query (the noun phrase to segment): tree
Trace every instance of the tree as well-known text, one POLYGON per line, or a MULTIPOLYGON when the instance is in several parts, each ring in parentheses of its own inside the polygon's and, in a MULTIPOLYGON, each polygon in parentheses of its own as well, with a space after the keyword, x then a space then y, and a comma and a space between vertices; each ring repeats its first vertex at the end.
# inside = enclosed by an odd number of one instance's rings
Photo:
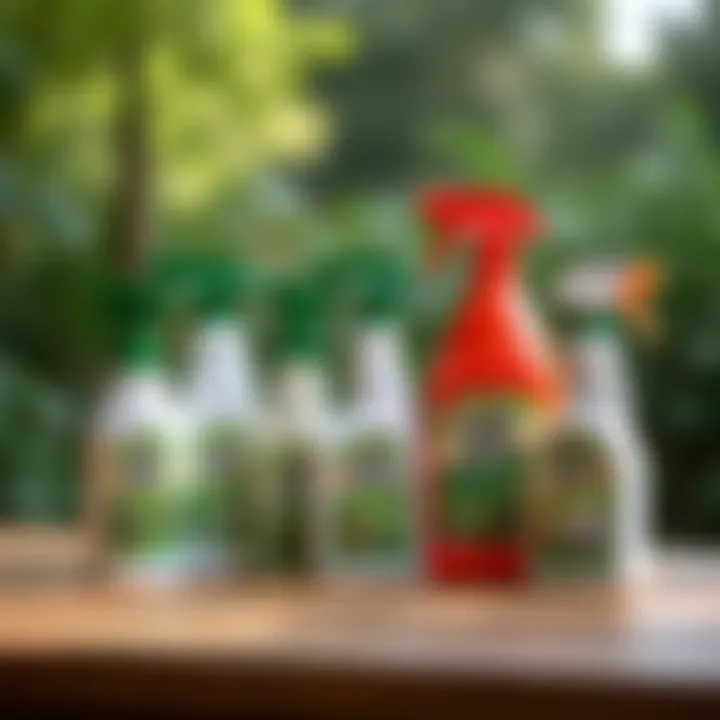
POLYGON ((345 53, 348 42, 343 27, 319 20, 296 20, 287 15, 280 0, 255 0, 247 3, 228 0, 130 0, 121 4, 107 0, 60 0, 49 5, 38 0, 20 3, 4 0, 7 27, 13 43, 26 51, 33 65, 34 98, 27 112, 45 113, 58 92, 67 91, 71 97, 81 94, 89 85, 109 99, 96 118, 104 133, 113 132, 114 156, 104 159, 115 168, 116 183, 109 238, 115 263, 128 267, 146 255, 154 210, 172 213, 180 202, 199 201, 271 157, 316 149, 322 133, 321 119, 303 97, 303 79, 315 64, 345 53))
POLYGON ((319 188, 329 193, 404 185, 453 170, 428 140, 433 140, 437 124, 464 122, 486 130, 508 127, 510 108, 505 107, 505 81, 524 72, 529 77, 537 55, 533 55, 536 36, 551 34, 567 37, 588 26, 587 16, 595 3, 554 0, 504 2, 500 0, 411 0, 344 2, 338 0, 317 0, 302 4, 332 10, 350 19, 359 37, 359 55, 353 64, 322 69, 316 82, 338 114, 338 135, 331 160, 318 167, 314 177, 319 188))
MULTIPOLYGON (((350 46, 347 30, 336 22, 290 16, 282 0, 123 0, 0 0, 0 345, 3 363, 29 381, 6 382, 3 388, 20 396, 16 404, 0 396, 0 405, 34 417, 24 433, 31 445, 43 435, 38 418, 48 396, 58 396, 60 404, 72 404, 92 387, 99 365, 99 345, 104 318, 96 311, 109 275, 133 276, 143 271, 161 238, 173 237, 163 229, 177 227, 188 214, 202 216, 229 187, 274 159, 316 152, 326 136, 324 118, 305 91, 305 79, 313 67, 344 55, 350 46)), ((2 450, 0 461, 11 481, 25 460, 13 454, 7 464, 2 450)), ((0 428, 0 445, 20 423, 12 410, 0 428)))

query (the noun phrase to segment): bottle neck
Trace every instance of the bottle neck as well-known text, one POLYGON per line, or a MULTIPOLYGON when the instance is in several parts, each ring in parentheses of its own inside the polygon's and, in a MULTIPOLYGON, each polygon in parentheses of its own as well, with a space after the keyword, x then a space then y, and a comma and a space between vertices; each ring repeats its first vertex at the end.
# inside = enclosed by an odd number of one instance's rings
POLYGON ((619 340, 613 333, 592 331, 585 331, 575 341, 573 351, 576 378, 575 407, 581 409, 608 412, 620 417, 630 418, 631 390, 622 346, 619 340))
POLYGON ((111 380, 98 408, 97 426, 100 433, 113 434, 120 433, 139 424, 153 424, 173 421, 172 415, 178 408, 172 403, 174 399, 164 376, 158 369, 146 366, 124 368, 119 370, 115 378, 111 380))
POLYGON ((514 285, 518 276, 518 268, 521 254, 512 247, 508 247, 506 243, 499 239, 495 242, 489 241, 485 247, 478 251, 474 271, 479 285, 495 289, 514 285))
POLYGON ((328 406, 328 399, 322 369, 319 362, 309 358, 289 360, 281 369, 279 373, 276 396, 278 419, 285 426, 300 427, 307 424, 312 425, 325 419, 328 406))
POLYGON ((368 411, 391 417, 405 418, 411 413, 411 398, 410 379, 403 352, 401 328, 397 322, 389 322, 368 326, 362 330, 358 339, 358 365, 359 403, 368 411))
POLYGON ((157 362, 136 361, 124 361, 115 372, 114 375, 116 381, 123 384, 130 383, 142 386, 152 386, 164 382, 166 378, 166 374, 157 362))
POLYGON ((195 339, 193 376, 191 384, 194 403, 201 413, 213 415, 236 416, 255 411, 257 401, 257 388, 249 334, 245 324, 233 318, 224 318, 218 317, 206 323, 199 331, 195 339))
POLYGON ((504 306, 509 299, 517 295, 519 287, 519 254, 505 247, 492 243, 478 250, 470 260, 472 264, 468 279, 466 295, 458 313, 458 323, 462 333, 467 332, 468 325, 474 325, 479 314, 483 314, 493 308, 504 306))
POLYGON ((108 388, 110 396, 131 398, 140 405, 144 405, 146 401, 153 401, 157 398, 165 397, 169 390, 169 385, 166 377, 159 369, 151 366, 139 366, 121 369, 110 383, 108 388))

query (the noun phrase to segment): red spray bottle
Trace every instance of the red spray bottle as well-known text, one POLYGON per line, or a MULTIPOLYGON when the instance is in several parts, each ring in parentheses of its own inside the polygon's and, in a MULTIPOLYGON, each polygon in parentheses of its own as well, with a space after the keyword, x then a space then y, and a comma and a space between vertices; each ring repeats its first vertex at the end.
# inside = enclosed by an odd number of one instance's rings
POLYGON ((447 188, 433 190, 423 195, 420 210, 433 235, 433 262, 441 262, 451 252, 463 246, 471 248, 472 263, 467 293, 449 321, 430 366, 426 380, 427 438, 425 463, 428 513, 425 557, 429 578, 439 582, 513 582, 524 578, 528 565, 523 540, 523 482, 531 449, 560 402, 559 375, 535 323, 522 289, 520 271, 521 250, 539 229, 539 216, 525 200, 506 191, 447 188))

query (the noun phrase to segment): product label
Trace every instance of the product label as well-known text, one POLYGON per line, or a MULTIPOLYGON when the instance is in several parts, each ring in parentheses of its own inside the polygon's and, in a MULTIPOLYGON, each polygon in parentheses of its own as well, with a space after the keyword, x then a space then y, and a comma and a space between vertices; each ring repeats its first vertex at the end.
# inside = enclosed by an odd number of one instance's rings
POLYGON ((394 565, 408 560, 411 547, 411 525, 412 511, 410 491, 408 450, 401 443, 385 436, 373 434, 356 440, 345 448, 337 477, 332 484, 330 507, 330 542, 334 554, 340 562, 394 565))
POLYGON ((613 555, 614 488, 611 458, 601 439, 578 431, 554 438, 537 460, 529 485, 529 515, 531 519, 531 535, 539 573, 553 577, 603 578, 611 572, 613 555))
POLYGON ((117 551, 122 555, 145 555, 169 551, 179 540, 182 521, 181 502, 177 492, 168 481, 168 470, 161 438, 151 432, 135 434, 119 442, 117 446, 117 468, 118 490, 115 511, 115 538, 117 551))
POLYGON ((312 569, 311 507, 312 495, 316 490, 319 463, 317 456, 311 448, 301 444, 296 445, 290 444, 279 451, 275 459, 274 466, 273 495, 271 499, 269 551, 271 565, 279 570, 292 573, 306 573, 312 569))
POLYGON ((522 511, 521 495, 523 478, 527 465, 527 431, 530 415, 521 403, 511 401, 496 400, 492 401, 468 401, 444 419, 439 431, 439 494, 440 524, 444 535, 455 540, 482 541, 518 538, 521 531, 522 511))
POLYGON ((196 545, 209 553, 226 555, 229 561, 245 564, 251 562, 255 540, 257 517, 255 489, 259 469, 257 465, 257 452, 247 436, 235 426, 216 425, 206 432, 201 440, 198 480, 188 510, 188 530, 196 545))

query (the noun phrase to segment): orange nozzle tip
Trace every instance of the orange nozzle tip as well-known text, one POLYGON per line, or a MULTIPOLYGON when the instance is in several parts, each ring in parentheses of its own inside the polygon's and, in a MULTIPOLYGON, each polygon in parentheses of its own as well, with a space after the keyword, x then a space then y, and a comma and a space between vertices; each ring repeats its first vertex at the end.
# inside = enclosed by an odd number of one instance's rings
POLYGON ((617 301, 620 312, 640 330, 644 335, 657 335, 659 328, 653 306, 663 284, 664 276, 660 265, 654 260, 639 260, 628 267, 621 278, 617 301))
POLYGON ((619 295, 619 301, 622 307, 628 308, 646 305, 654 300, 659 293, 663 280, 663 274, 659 264, 651 260, 641 260, 634 263, 626 269, 620 282, 619 295))

